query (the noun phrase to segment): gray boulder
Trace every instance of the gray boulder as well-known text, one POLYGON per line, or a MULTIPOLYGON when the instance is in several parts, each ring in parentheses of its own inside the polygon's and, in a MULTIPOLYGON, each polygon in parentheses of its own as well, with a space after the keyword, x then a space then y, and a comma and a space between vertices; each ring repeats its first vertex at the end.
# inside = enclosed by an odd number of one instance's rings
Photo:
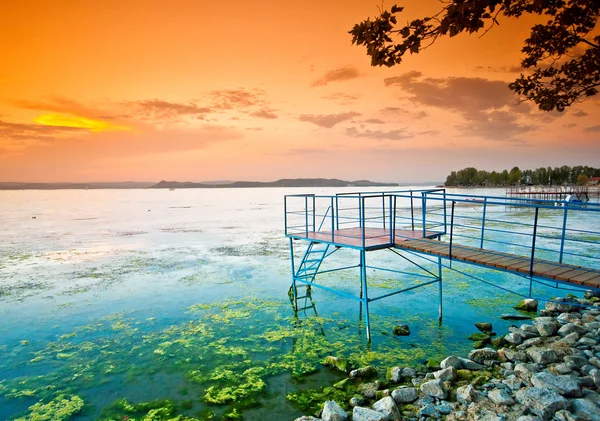
POLYGON ((375 377, 377 376, 377 370, 372 366, 365 366, 367 367, 362 367, 358 369, 352 370, 349 375, 350 378, 355 379, 361 378, 364 379, 375 377))
POLYGON ((457 371, 454 367, 450 367, 445 369, 444 369, 434 372, 433 374, 436 379, 440 379, 443 381, 451 381, 457 378, 457 371))
POLYGON ((559 361, 558 356, 554 350, 549 349, 545 348, 535 347, 536 348, 531 348, 526 351, 531 360, 539 364, 545 364, 543 365, 554 363, 559 361))
POLYGON ((312 416, 302 416, 300 417, 295 419, 294 421, 322 421, 321 418, 317 418, 312 416))
POLYGON ((448 367, 453 367, 458 370, 463 368, 462 363, 459 357, 455 356, 450 356, 445 359, 441 361, 440 366, 443 369, 450 368, 448 367))
POLYGON ((491 323, 487 322, 477 322, 476 324, 475 322, 475 327, 479 330, 484 333, 491 333, 493 328, 491 323))
POLYGON ((484 368, 484 366, 480 364, 473 361, 473 360, 460 357, 459 358, 463 369, 472 370, 480 370, 484 368))
POLYGON ((485 360, 498 360, 498 352, 491 348, 483 348, 481 349, 472 350, 469 354, 469 359, 476 362, 476 363, 483 364, 485 360))
POLYGON ((373 404, 373 409, 385 415, 384 419, 387 421, 395 421, 400 419, 401 415, 400 411, 397 406, 394 399, 390 395, 381 399, 373 404))
POLYGON ((385 416, 383 413, 367 408, 357 406, 353 408, 352 421, 386 421, 385 416))
POLYGON ((545 337, 551 336, 555 335, 558 330, 558 324, 554 318, 550 317, 539 317, 534 319, 532 323, 536 328, 540 336, 545 337))
POLYGON ((476 398, 477 394, 472 384, 460 387, 456 391, 457 401, 466 405, 470 403, 476 398))
POLYGON ((392 391, 391 396, 397 404, 405 404, 414 402, 418 397, 418 392, 416 388, 410 387, 401 387, 392 391))
POLYGON ((558 410, 567 409, 569 405, 569 401, 553 390, 544 388, 530 387, 532 388, 525 388, 518 391, 515 394, 517 402, 528 407, 531 412, 540 417, 544 421, 549 421, 558 410))
POLYGON ((536 312, 538 307, 538 301, 534 299, 524 299, 514 306, 515 309, 530 312, 536 312))
POLYGON ((517 421, 541 421, 541 419, 539 417, 530 415, 524 415, 517 418, 517 421))
POLYGON ((572 402, 572 409, 575 414, 576 415, 587 421, 595 421, 600 420, 600 408, 590 401, 586 399, 574 399, 572 402))
POLYGON ((439 414, 435 407, 431 404, 428 404, 423 407, 419 410, 417 414, 419 418, 427 417, 434 418, 438 418, 439 414))
POLYGON ((348 419, 348 416, 344 410, 334 401, 325 401, 321 417, 323 421, 344 421, 348 419))
POLYGON ((358 393, 359 393, 365 397, 371 399, 375 397, 378 390, 379 390, 380 384, 379 380, 374 382, 360 384, 357 389, 358 393))
POLYGON ((398 367, 392 367, 389 371, 388 373, 389 381, 394 384, 396 383, 400 383, 402 379, 402 368, 398 367))
POLYGON ((448 393, 446 389, 443 384, 443 381, 439 379, 436 379, 422 384, 420 388, 422 393, 428 396, 440 399, 446 399, 448 393))
POLYGON ((494 404, 499 405, 504 405, 509 406, 515 403, 513 399, 505 390, 501 389, 494 389, 488 393, 488 397, 494 404))
POLYGON ((416 377, 417 375, 415 368, 407 367, 402 370, 402 377, 405 378, 409 378, 411 379, 416 377))
POLYGON ((578 382, 570 376, 566 375, 561 375, 557 376, 545 371, 532 375, 531 381, 534 387, 554 389, 563 396, 574 397, 581 397, 582 395, 581 389, 578 382))

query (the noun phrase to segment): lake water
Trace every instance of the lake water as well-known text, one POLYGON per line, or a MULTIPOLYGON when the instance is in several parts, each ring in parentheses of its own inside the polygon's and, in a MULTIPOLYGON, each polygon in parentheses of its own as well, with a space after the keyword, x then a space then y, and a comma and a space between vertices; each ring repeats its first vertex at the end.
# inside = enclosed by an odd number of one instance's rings
MULTIPOLYGON (((373 342, 367 343, 357 302, 314 289, 306 310, 295 314, 287 294, 291 279, 288 241, 283 234, 283 194, 300 193, 332 194, 345 189, 275 189, 0 191, 0 420, 46 414, 53 420, 168 420, 180 415, 196 419, 290 419, 312 411, 319 397, 336 397, 336 389, 324 389, 345 376, 320 364, 327 355, 345 356, 355 364, 420 366, 429 358, 470 351, 472 343, 466 337, 475 332, 474 322, 491 321, 499 333, 512 323, 500 320, 498 315, 509 312, 519 298, 450 271, 444 271, 444 321, 438 324, 436 284, 370 304, 373 342), (413 333, 405 338, 391 335, 393 325, 408 322, 413 333)), ((454 262, 456 268, 495 283, 512 282, 516 277, 454 262)), ((325 276, 319 281, 340 289, 358 288, 358 275, 341 272, 325 276)), ((391 291, 403 279, 377 273, 369 274, 370 293, 391 291)), ((403 267, 392 253, 379 251, 368 254, 372 264, 403 267)), ((355 264, 356 254, 342 250, 335 254, 336 264, 355 264)), ((500 194, 504 191, 477 189, 470 194, 500 194)))

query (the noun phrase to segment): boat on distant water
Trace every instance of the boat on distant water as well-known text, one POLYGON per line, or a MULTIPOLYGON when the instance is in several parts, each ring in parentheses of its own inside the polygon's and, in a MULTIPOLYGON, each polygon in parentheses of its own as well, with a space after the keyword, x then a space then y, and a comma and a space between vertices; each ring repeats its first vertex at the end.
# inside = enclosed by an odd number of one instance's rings
POLYGON ((173 191, 176 189, 174 188, 170 188, 169 191, 173 191))

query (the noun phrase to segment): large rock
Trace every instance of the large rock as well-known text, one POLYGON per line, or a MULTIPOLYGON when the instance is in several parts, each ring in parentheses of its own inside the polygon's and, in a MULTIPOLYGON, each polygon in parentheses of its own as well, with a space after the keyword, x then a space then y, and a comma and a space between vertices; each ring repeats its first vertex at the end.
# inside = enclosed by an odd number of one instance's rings
POLYGON ((407 336, 411 334, 410 327, 406 324, 398 324, 393 327, 393 331, 394 335, 403 336, 407 336))
POLYGON ((545 364, 543 365, 554 363, 559 361, 559 358, 556 352, 553 350, 545 348, 535 347, 536 348, 531 348, 526 351, 531 360, 539 364, 545 364))
POLYGON ((494 389, 488 393, 488 397, 494 404, 499 405, 505 405, 509 406, 515 403, 513 399, 505 390, 501 389, 494 389))
POLYGON ((394 400, 390 395, 381 399, 373 404, 373 409, 384 414, 386 421, 395 421, 401 419, 401 414, 394 400))
POLYGON ((555 335, 558 330, 558 323, 554 318, 550 317, 539 317, 534 319, 532 323, 537 329, 540 336, 545 337, 551 336, 555 335))
POLYGON ((543 372, 537 373, 532 376, 531 381, 534 387, 554 389, 563 396, 574 397, 581 397, 582 395, 581 389, 578 382, 570 376, 566 375, 554 375, 545 371, 543 372))
POLYGON ((487 322, 477 322, 476 324, 475 322, 475 327, 482 332, 487 334, 491 333, 493 328, 491 323, 487 322))
POLYGON ((341 358, 333 356, 327 356, 324 361, 324 365, 334 367, 340 371, 347 373, 348 371, 348 360, 344 358, 341 358))
POLYGON ((463 369, 470 370, 480 370, 484 368, 484 366, 469 359, 459 357, 459 359, 461 363, 463 369))
POLYGON ((348 416, 344 410, 334 401, 326 401, 324 405, 321 417, 323 421, 344 421, 348 419, 348 416))
POLYGON ((434 372, 433 374, 436 379, 440 379, 443 381, 451 381, 457 378, 457 371, 454 367, 450 367, 445 369, 444 369, 434 372))
POLYGON ((357 389, 358 393, 359 393, 365 397, 371 399, 375 398, 376 394, 379 389, 380 385, 380 381, 374 381, 376 382, 364 383, 360 384, 357 389))
POLYGON ((362 367, 358 369, 352 370, 349 375, 351 379, 366 379, 374 377, 378 376, 377 375, 377 370, 372 366, 365 366, 367 367, 362 367))
POLYGON ((380 412, 367 408, 357 406, 353 408, 352 421, 385 421, 386 419, 384 414, 380 412))
POLYGON ((469 359, 475 361, 476 363, 483 364, 487 360, 498 360, 498 352, 491 348, 481 348, 483 349, 472 350, 469 354, 469 359))
POLYGON ((414 402, 418 397, 418 392, 416 388, 410 387, 401 387, 392 391, 391 396, 397 404, 405 404, 414 402))
POLYGON ((518 351, 513 349, 507 348, 502 348, 498 350, 500 358, 505 361, 516 362, 528 362, 528 357, 525 351, 518 351))
POLYGON ((596 421, 600 420, 600 408, 590 401, 586 399, 574 399, 572 402, 572 408, 574 413, 578 416, 587 421, 596 421))
POLYGON ((530 387, 532 388, 525 388, 518 391, 515 394, 517 402, 528 407, 531 412, 541 417, 543 421, 549 421, 558 410, 567 409, 569 405, 569 401, 553 390, 544 388, 530 387))
POLYGON ((502 319, 507 320, 528 320, 532 318, 529 316, 517 314, 502 314, 501 317, 502 319))
POLYGON ((558 298, 553 301, 546 302, 545 306, 547 310, 560 313, 571 312, 578 310, 578 306, 573 305, 569 304, 574 302, 570 299, 564 298, 558 298))
POLYGON ((420 388, 423 394, 436 398, 441 399, 446 399, 448 393, 446 389, 443 384, 443 381, 439 379, 435 379, 422 384, 420 388))
POLYGON ((450 356, 445 359, 441 361, 440 366, 442 369, 446 369, 450 367, 453 367, 458 370, 458 369, 462 369, 462 363, 459 357, 455 356, 450 356))
POLYGON ((322 421, 320 420, 322 419, 311 416, 302 416, 300 417, 295 419, 294 421, 322 421))
POLYGON ((457 397, 457 401, 466 405, 470 403, 475 399, 477 395, 473 385, 470 384, 468 385, 457 388, 456 393, 457 397))
POLYGON ((508 334, 504 336, 504 340, 509 343, 514 345, 518 345, 522 343, 523 339, 523 337, 520 333, 516 332, 514 332, 508 334))
POLYGON ((532 312, 536 312, 538 307, 538 301, 534 299, 524 299, 514 306, 515 309, 523 311, 532 312))
POLYGON ((400 383, 402 379, 402 368, 398 367, 393 367, 387 371, 387 377, 390 383, 397 384, 395 383, 400 383))

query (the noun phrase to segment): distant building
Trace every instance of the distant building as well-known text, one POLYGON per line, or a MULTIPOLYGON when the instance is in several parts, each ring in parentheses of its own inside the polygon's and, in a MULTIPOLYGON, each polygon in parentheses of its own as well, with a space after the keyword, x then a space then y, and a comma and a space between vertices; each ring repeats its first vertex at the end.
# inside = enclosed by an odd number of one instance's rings
POLYGON ((588 180, 588 185, 592 185, 595 186, 600 184, 600 177, 590 177, 588 180))

